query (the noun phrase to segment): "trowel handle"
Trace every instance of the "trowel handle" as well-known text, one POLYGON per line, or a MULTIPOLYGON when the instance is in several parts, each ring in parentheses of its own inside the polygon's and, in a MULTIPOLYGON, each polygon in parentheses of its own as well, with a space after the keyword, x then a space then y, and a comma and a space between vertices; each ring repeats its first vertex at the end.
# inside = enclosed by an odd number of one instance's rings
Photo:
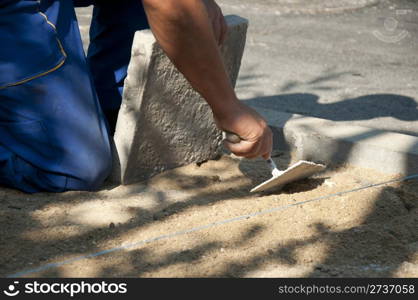
POLYGON ((277 165, 276 164, 272 159, 270 156, 266 161, 268 164, 271 172, 274 178, 275 177, 276 177, 282 174, 282 171, 278 169, 277 165))
POLYGON ((233 133, 225 131, 223 131, 223 138, 227 140, 228 142, 233 143, 235 144, 240 142, 242 139, 237 135, 233 133))
MULTIPOLYGON (((224 131, 223 134, 223 138, 232 143, 238 143, 242 140, 239 136, 235 134, 230 132, 224 131)), ((278 176, 281 172, 277 167, 277 166, 270 156, 266 161, 268 163, 270 170, 273 175, 274 176, 278 176)))
POLYGON ((271 157, 270 157, 265 161, 267 162, 269 166, 271 171, 273 172, 274 170, 278 170, 277 166, 274 161, 273 161, 271 157))

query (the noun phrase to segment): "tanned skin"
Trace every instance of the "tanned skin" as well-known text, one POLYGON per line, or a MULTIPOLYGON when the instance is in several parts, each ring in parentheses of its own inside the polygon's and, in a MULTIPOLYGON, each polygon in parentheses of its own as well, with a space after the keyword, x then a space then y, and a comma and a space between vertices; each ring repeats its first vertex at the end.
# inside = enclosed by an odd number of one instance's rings
POLYGON ((230 81, 221 57, 219 45, 224 41, 227 31, 224 17, 221 10, 214 0, 142 0, 151 28, 158 42, 167 55, 178 69, 188 80, 194 89, 198 91, 211 107, 217 126, 222 130, 234 133, 241 137, 241 142, 234 144, 226 141, 225 145, 234 154, 248 158, 264 157, 268 159, 272 150, 272 133, 265 121, 259 114, 238 100, 230 81))

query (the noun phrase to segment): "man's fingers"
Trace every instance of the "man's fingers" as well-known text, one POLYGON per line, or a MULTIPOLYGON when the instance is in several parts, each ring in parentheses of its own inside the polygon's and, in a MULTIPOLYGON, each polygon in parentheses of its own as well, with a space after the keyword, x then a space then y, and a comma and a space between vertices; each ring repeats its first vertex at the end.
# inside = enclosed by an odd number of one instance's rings
POLYGON ((272 150, 268 151, 262 154, 261 156, 266 160, 270 158, 271 156, 271 151, 272 150))
POLYGON ((224 141, 224 145, 233 153, 238 156, 244 157, 247 158, 256 158, 261 156, 266 152, 261 149, 263 149, 263 145, 261 141, 254 142, 244 141, 244 140, 238 143, 233 143, 226 141, 224 141))
POLYGON ((273 138, 271 130, 267 126, 267 130, 265 130, 263 135, 255 141, 251 141, 243 139, 240 142, 236 143, 233 141, 226 139, 223 144, 233 153, 238 156, 241 156, 247 158, 251 158, 262 157, 266 159, 270 157, 272 150, 272 146, 273 138))
POLYGON ((263 149, 261 151, 261 156, 266 159, 270 158, 272 150, 272 145, 273 141, 272 140, 272 135, 268 136, 266 141, 263 145, 263 149))
POLYGON ((237 143, 232 143, 226 140, 225 139, 224 143, 227 148, 228 149, 233 153, 238 156, 241 156, 247 158, 255 158, 259 156, 260 156, 260 147, 261 147, 260 143, 254 143, 243 140, 241 142, 237 143))
POLYGON ((262 157, 265 159, 266 159, 270 158, 272 150, 272 144, 267 138, 262 144, 258 152, 257 157, 262 157))
POLYGON ((273 137, 271 131, 270 131, 266 138, 266 140, 263 144, 263 149, 262 147, 261 153, 260 155, 265 159, 267 159, 271 157, 272 148, 273 144, 273 137))

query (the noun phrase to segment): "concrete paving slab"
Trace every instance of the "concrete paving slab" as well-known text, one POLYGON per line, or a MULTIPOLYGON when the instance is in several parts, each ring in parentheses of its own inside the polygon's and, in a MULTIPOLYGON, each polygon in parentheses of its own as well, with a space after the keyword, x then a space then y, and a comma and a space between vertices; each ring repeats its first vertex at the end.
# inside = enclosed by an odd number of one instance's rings
MULTIPOLYGON (((194 162, 201 162, 218 156, 221 142, 221 134, 215 125, 210 108, 203 98, 196 92, 192 88, 185 78, 175 67, 167 57, 159 46, 150 30, 136 32, 132 50, 132 57, 125 82, 123 99, 119 114, 114 138, 116 151, 112 181, 124 184, 146 179, 165 170, 177 167, 194 162)), ((226 20, 229 28, 228 35, 221 51, 227 70, 234 86, 237 79, 245 44, 248 23, 246 19, 235 16, 227 16, 226 20)))
POLYGON ((339 13, 359 9, 370 6, 376 5, 380 0, 301 0, 260 0, 256 1, 252 0, 223 0, 219 1, 227 8, 237 8, 250 7, 250 9, 260 14, 273 14, 277 15, 290 14, 310 14, 333 13, 339 13))
POLYGON ((295 151, 297 158, 323 163, 327 165, 345 164, 374 169, 386 173, 398 173, 406 175, 418 174, 418 137, 376 129, 353 125, 343 124, 333 121, 301 115, 280 112, 273 110, 252 106, 265 117, 275 133, 274 149, 279 149, 295 151))

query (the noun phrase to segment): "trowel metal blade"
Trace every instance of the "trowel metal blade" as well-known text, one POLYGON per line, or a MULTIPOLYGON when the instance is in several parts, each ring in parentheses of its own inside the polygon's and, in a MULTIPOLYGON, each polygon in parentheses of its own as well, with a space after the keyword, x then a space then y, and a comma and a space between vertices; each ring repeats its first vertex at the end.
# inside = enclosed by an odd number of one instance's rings
POLYGON ((326 167, 324 165, 306 161, 300 161, 295 164, 284 171, 279 175, 272 178, 262 183, 251 190, 250 192, 259 192, 264 191, 270 189, 274 187, 279 188, 277 187, 283 186, 288 183, 303 179, 311 176, 314 174, 324 170, 326 167))

